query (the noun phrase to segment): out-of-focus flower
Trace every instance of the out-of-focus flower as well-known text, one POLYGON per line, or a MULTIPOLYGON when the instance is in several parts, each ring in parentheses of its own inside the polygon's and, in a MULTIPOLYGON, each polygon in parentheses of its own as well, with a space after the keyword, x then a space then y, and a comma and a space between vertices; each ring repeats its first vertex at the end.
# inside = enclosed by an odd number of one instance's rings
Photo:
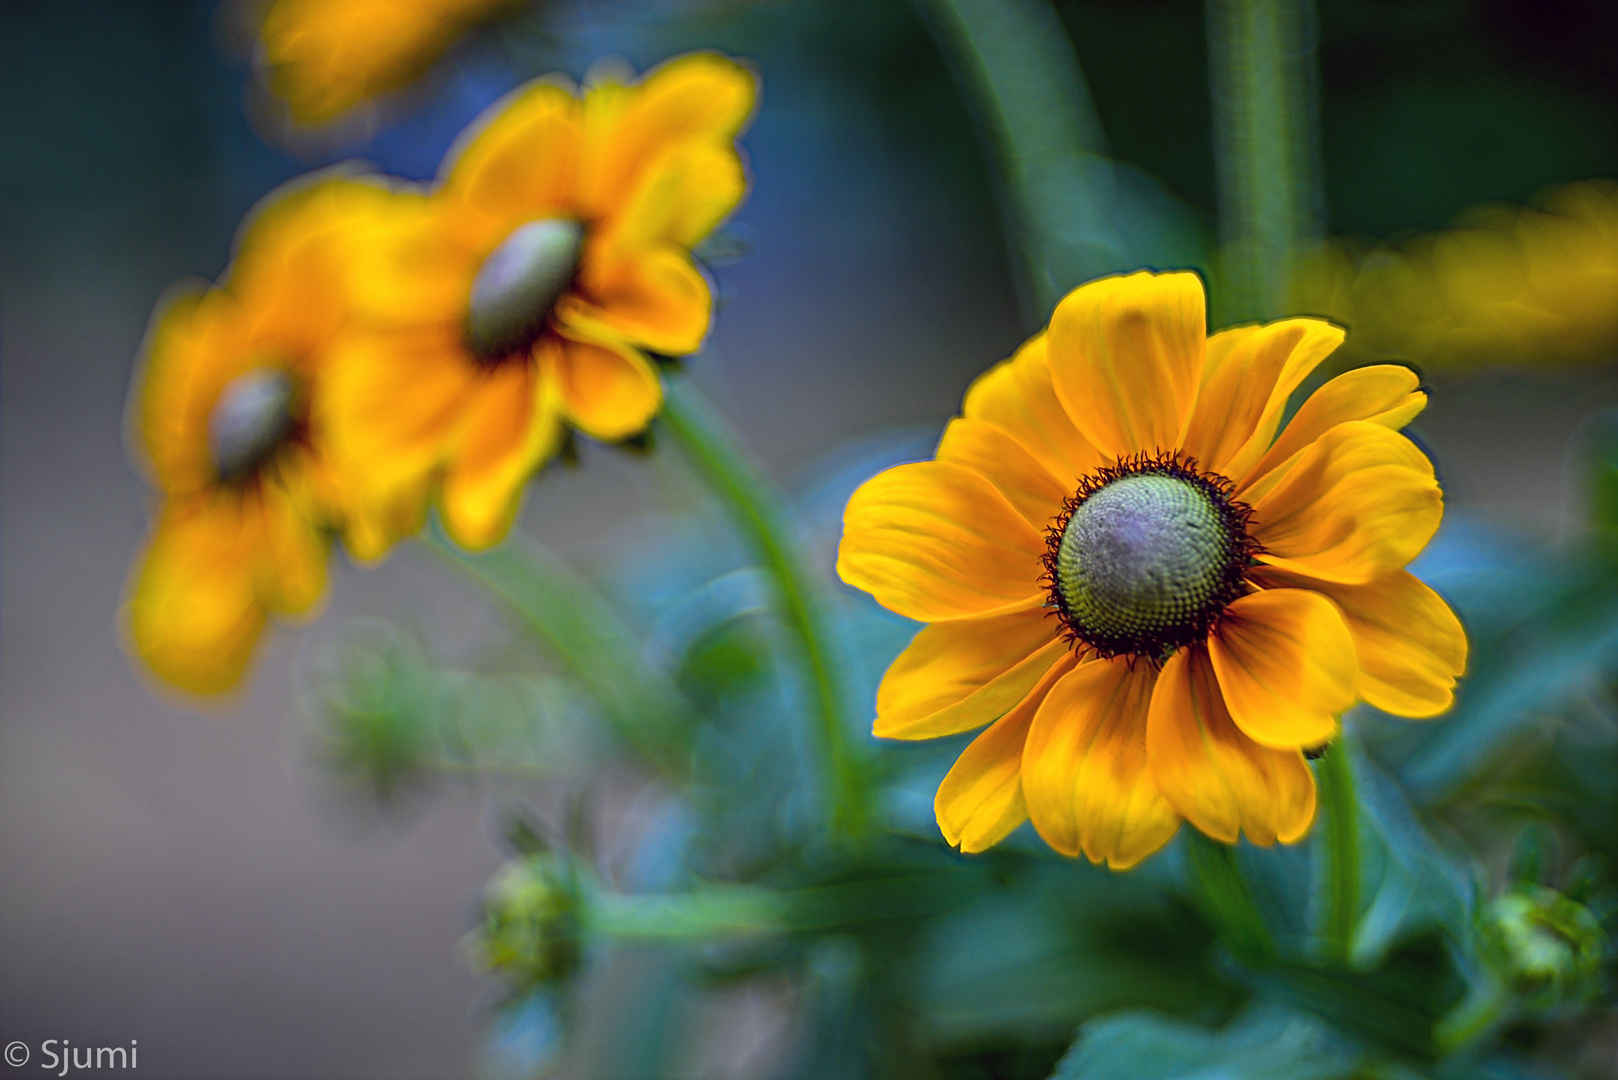
POLYGON ((301 125, 324 124, 379 95, 404 88, 422 76, 456 40, 473 27, 519 5, 523 0, 276 0, 265 13, 258 34, 256 58, 269 90, 284 102, 293 121, 301 125))
POLYGON ((401 513, 367 513, 347 503, 338 479, 310 437, 316 373, 346 318, 339 227, 356 209, 387 194, 376 187, 347 177, 325 177, 291 186, 269 196, 245 226, 231 267, 222 285, 185 284, 171 291, 155 310, 131 404, 132 437, 162 500, 146 551, 136 567, 126 612, 132 648, 160 678, 187 691, 215 694, 237 683, 270 614, 297 615, 311 609, 324 593, 330 528, 346 526, 361 552, 378 553, 389 538, 415 527, 408 506, 401 513))
POLYGON ((736 207, 746 191, 746 174, 735 139, 752 112, 757 82, 746 66, 703 52, 672 61, 633 84, 599 67, 582 94, 555 78, 529 83, 489 110, 450 154, 435 192, 398 192, 387 214, 355 224, 351 241, 358 258, 356 309, 367 330, 342 347, 330 373, 329 441, 344 467, 380 498, 441 468, 443 517, 454 538, 470 547, 492 544, 509 528, 522 484, 559 446, 567 424, 603 440, 620 440, 642 431, 661 405, 661 384, 647 354, 682 355, 696 351, 710 326, 712 292, 690 249, 736 207))
POLYGON ((548 854, 534 854, 511 860, 499 870, 485 891, 483 926, 468 939, 467 947, 478 967, 504 978, 516 997, 564 988, 581 968, 584 955, 583 907, 585 894, 575 868, 564 857, 548 854))
POLYGON ((1552 1010, 1586 1004, 1599 993, 1601 970, 1608 939, 1599 919, 1589 908, 1552 889, 1541 885, 1520 885, 1493 899, 1481 914, 1481 938, 1487 954, 1512 988, 1534 1008, 1552 1010))
POLYGON ((1350 350, 1354 358, 1405 358, 1433 367, 1491 364, 1566 364, 1610 361, 1618 357, 1618 184, 1596 180, 1554 190, 1535 207, 1488 205, 1469 211, 1451 229, 1365 250, 1338 240, 1305 258, 1295 288, 1293 308, 1321 313, 1351 327, 1350 350))
POLYGON ((1046 330, 975 382, 931 461, 901 466, 867 481, 848 502, 837 566, 841 577, 893 611, 928 624, 888 670, 878 691, 876 735, 913 740, 990 726, 963 753, 940 787, 934 807, 945 838, 969 852, 990 847, 1027 818, 1054 849, 1127 868, 1167 843, 1183 818, 1218 841, 1293 842, 1309 829, 1316 803, 1314 778, 1302 752, 1334 737, 1338 715, 1360 697, 1393 714, 1431 717, 1447 708, 1467 651, 1463 630, 1443 600, 1403 569, 1436 531, 1443 505, 1430 461, 1399 431, 1426 403, 1411 371, 1390 365, 1355 370, 1322 386, 1277 435, 1286 401, 1299 384, 1344 338, 1337 326, 1307 318, 1206 334, 1203 287, 1193 273, 1138 274, 1095 281, 1067 295, 1046 330))

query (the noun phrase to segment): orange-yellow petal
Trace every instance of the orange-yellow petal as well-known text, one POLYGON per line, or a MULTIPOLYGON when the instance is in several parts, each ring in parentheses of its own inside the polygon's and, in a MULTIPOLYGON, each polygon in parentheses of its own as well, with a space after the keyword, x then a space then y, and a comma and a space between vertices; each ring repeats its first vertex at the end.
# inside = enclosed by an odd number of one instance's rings
POLYGON ((571 87, 549 77, 525 84, 489 108, 463 135, 445 158, 443 198, 460 204, 463 213, 473 218, 473 228, 481 224, 485 243, 492 232, 508 232, 517 225, 540 218, 573 216, 581 106, 571 87))
POLYGON ((298 469, 288 469, 288 475, 262 479, 258 494, 258 513, 262 516, 260 548, 256 553, 257 571, 255 587, 263 605, 271 612, 284 615, 302 614, 314 607, 326 591, 330 543, 324 528, 325 521, 316 520, 306 492, 289 490, 287 484, 302 485, 306 482, 298 469))
POLYGON ((976 379, 967 391, 962 411, 965 417, 990 422, 1011 434, 1055 476, 1067 486, 1069 494, 1080 477, 1111 461, 1092 446, 1076 429, 1058 399, 1051 380, 1047 335, 1042 332, 1021 346, 1012 358, 1003 361, 976 379))
POLYGON ((1028 605, 1044 595, 1040 583, 1044 539, 983 475, 954 463, 932 461, 899 466, 870 479, 855 492, 846 507, 836 569, 844 582, 871 593, 880 604, 902 615, 926 622, 992 613, 999 609, 1028 605))
POLYGON ((1259 559, 1267 564, 1322 580, 1350 584, 1364 583, 1404 567, 1430 540, 1442 518, 1442 499, 1430 461, 1406 437, 1370 420, 1336 425, 1302 451, 1277 483, 1253 502, 1253 534, 1265 550, 1259 559))
POLYGON ((1406 571, 1399 571, 1364 585, 1344 585, 1317 581, 1273 571, 1260 571, 1258 580, 1278 586, 1315 589, 1331 598, 1342 612, 1355 643, 1360 670, 1359 695, 1385 713, 1423 719, 1444 712, 1452 705, 1455 682, 1465 671, 1468 652, 1467 636, 1457 616, 1437 593, 1406 571))
POLYGON ((966 853, 982 852, 1000 841, 1028 817, 1020 777, 1026 736, 1033 718, 1052 685, 1074 667, 1071 653, 1054 664, 1014 708, 981 734, 966 748, 941 783, 935 798, 935 816, 946 841, 966 853))
POLYGON ((516 513, 523 484, 559 443, 561 430, 549 383, 541 377, 536 364, 509 362, 490 371, 477 386, 467 406, 463 430, 449 460, 443 481, 442 500, 445 526, 458 543, 471 548, 483 548, 503 538, 516 513))
POLYGON ((457 338, 442 334, 353 334, 335 345, 323 379, 317 384, 313 419, 317 435, 363 498, 379 497, 416 485, 443 461, 478 380, 478 369, 461 351, 457 338))
POLYGON ((1245 736, 1230 717, 1206 650, 1200 646, 1180 650, 1166 661, 1151 698, 1147 737, 1148 760, 1155 785, 1179 814, 1210 837, 1232 845, 1243 832, 1251 842, 1263 846, 1296 841, 1306 833, 1314 816, 1316 801, 1314 778, 1300 750, 1267 749, 1245 736))
POLYGON ((607 337, 545 337, 535 348, 542 368, 554 379, 562 411, 567 420, 590 436, 607 441, 623 440, 644 430, 662 405, 662 389, 655 369, 637 350, 607 337))
POLYGON ((1060 637, 1062 626, 1043 605, 1033 605, 1005 614, 936 622, 922 629, 886 671, 877 692, 874 734, 879 737, 913 739, 932 738, 970 730, 995 720, 1022 699, 1058 658, 1071 651, 1060 637))
POLYGON ((648 168, 652 167, 672 148, 690 144, 728 143, 736 137, 753 113, 758 81, 748 68, 716 53, 695 53, 669 61, 645 75, 638 87, 625 87, 605 78, 588 87, 584 107, 584 154, 581 164, 580 192, 590 216, 603 216, 620 210, 648 168))
POLYGON ((259 599, 255 582, 261 534, 258 520, 244 510, 241 499, 228 496, 216 499, 205 497, 166 506, 153 530, 150 543, 141 560, 126 611, 132 649, 160 679, 196 694, 219 694, 238 684, 266 622, 266 611, 259 599))
POLYGON ((1375 365, 1350 371, 1336 377, 1310 395, 1274 443, 1245 477, 1238 476, 1242 483, 1251 483, 1261 478, 1337 425, 1351 421, 1370 421, 1394 430, 1401 429, 1426 406, 1426 394, 1419 389, 1419 379, 1413 371, 1396 365, 1375 365))
POLYGON ((1269 444, 1287 399, 1304 377, 1343 341, 1343 329, 1317 319, 1295 318, 1259 326, 1237 327, 1209 337, 1200 391, 1182 448, 1205 469, 1229 476, 1240 476, 1269 444))
POLYGON ((953 462, 975 470, 990 480, 1034 528, 1043 531, 1062 508, 1064 500, 1071 492, 1069 486, 1060 480, 1020 442, 995 424, 967 417, 954 419, 946 428, 936 454, 937 460, 953 462))
POLYGON ((1166 844, 1178 827, 1179 817, 1151 780, 1146 747, 1148 708, 1157 673, 1150 664, 1119 659, 1084 662, 1058 680, 1039 707, 1027 732, 1021 767, 1023 797, 1035 828, 1053 849, 1072 856, 1082 852, 1093 862, 1107 861, 1114 870, 1131 867, 1166 844))
POLYGON ((1227 707, 1236 725, 1255 742, 1278 749, 1293 749, 1323 744, 1337 732, 1337 716, 1354 703, 1359 674, 1353 639, 1339 610, 1324 595, 1301 589, 1276 589, 1253 593, 1234 601, 1226 610, 1208 641, 1208 651, 1227 707))
POLYGON ((712 296, 708 282, 686 251, 662 243, 614 260, 609 270, 598 270, 592 260, 592 249, 587 249, 580 288, 561 297, 555 315, 564 332, 573 327, 600 334, 601 330, 653 352, 671 356, 689 355, 699 348, 711 322, 712 296))
POLYGON ((1053 387, 1074 426, 1104 455, 1123 456, 1177 449, 1194 407, 1203 369, 1206 321, 1202 282, 1194 273, 1138 273, 1091 282, 1072 291, 1057 307, 1050 324, 1048 346, 1053 387))

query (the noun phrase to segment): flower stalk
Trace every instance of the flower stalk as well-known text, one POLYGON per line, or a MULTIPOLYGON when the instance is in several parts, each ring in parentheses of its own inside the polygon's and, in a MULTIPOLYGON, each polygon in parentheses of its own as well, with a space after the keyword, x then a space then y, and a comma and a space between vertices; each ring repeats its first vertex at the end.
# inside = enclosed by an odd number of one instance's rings
POLYGON ((1325 837, 1327 847, 1324 934, 1328 957, 1346 964, 1351 957, 1358 918, 1361 877, 1358 810, 1354 778, 1347 737, 1344 733, 1317 762, 1317 776, 1321 800, 1326 812, 1325 837))
POLYGON ((1207 0, 1206 12, 1213 105, 1213 123, 1222 245, 1219 323, 1273 317, 1285 308, 1295 258, 1300 245, 1319 238, 1325 214, 1319 179, 1313 4, 1308 0, 1207 0))
POLYGON ((802 660, 810 686, 817 722, 816 730, 825 768, 826 797, 835 833, 850 837, 865 831, 869 817, 865 769, 858 748, 850 737, 853 727, 848 712, 848 696, 837 661, 831 624, 780 498, 717 413, 692 386, 681 380, 666 380, 662 422, 722 504, 761 563, 773 577, 785 622, 800 644, 802 660))
POLYGON ((638 639, 606 600, 565 562, 540 543, 515 531, 505 544, 485 552, 469 553, 451 543, 435 524, 421 535, 429 550, 491 592, 537 636, 602 707, 605 716, 628 743, 672 775, 682 775, 689 764, 684 735, 699 723, 698 713, 667 673, 639 661, 641 649, 638 639))

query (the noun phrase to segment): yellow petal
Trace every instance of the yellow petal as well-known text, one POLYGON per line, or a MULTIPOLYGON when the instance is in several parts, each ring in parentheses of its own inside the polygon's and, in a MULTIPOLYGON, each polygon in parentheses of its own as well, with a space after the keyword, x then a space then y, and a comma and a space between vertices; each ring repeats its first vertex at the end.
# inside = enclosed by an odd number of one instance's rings
POLYGON ((1177 449, 1192 412, 1202 375, 1206 329, 1203 286, 1195 273, 1139 273, 1103 279, 1078 287, 1061 301, 1051 319, 1048 345, 1054 390, 1075 427, 1102 453, 1114 457, 1177 449))
POLYGON ((1279 749, 1311 747, 1325 742, 1337 732, 1337 716, 1353 704, 1359 674, 1353 640, 1339 610, 1324 595, 1300 589, 1275 589, 1250 594, 1229 605, 1208 641, 1208 651, 1231 717, 1244 734, 1263 745, 1279 749))
POLYGON ((1209 337, 1201 387, 1183 447, 1204 469, 1230 476, 1239 475, 1268 445, 1288 397, 1306 375, 1343 341, 1344 330, 1319 319, 1295 318, 1260 326, 1238 327, 1209 337))
POLYGON ((427 327, 459 334, 467 316, 472 282, 483 259, 522 221, 503 221, 480 236, 457 236, 454 226, 469 220, 453 200, 430 197, 414 189, 400 188, 353 218, 345 225, 343 241, 352 259, 348 281, 355 315, 367 325, 386 327, 427 327))
POLYGON ((1443 598, 1406 571, 1399 571, 1367 584, 1353 586, 1321 582, 1270 571, 1260 571, 1260 581, 1318 590, 1332 599, 1341 610, 1355 643, 1360 671, 1359 693, 1367 702, 1388 713, 1413 718, 1427 718, 1443 712, 1452 705, 1454 685, 1467 666, 1468 644, 1464 629, 1443 598))
POLYGON ((714 53, 695 53, 671 61, 648 73, 638 86, 627 88, 604 79, 589 88, 584 104, 584 143, 579 192, 591 217, 603 217, 622 209, 647 170, 655 166, 671 148, 692 144, 723 144, 735 139, 752 114, 757 91, 757 78, 743 65, 714 53))
POLYGON ((1013 709, 976 738, 964 751, 941 783, 935 798, 935 816, 946 841, 966 853, 982 852, 1000 841, 1028 817, 1020 776, 1026 736, 1032 720, 1050 688, 1075 665, 1071 653, 1053 665, 1013 709))
POLYGON ((1064 500, 1071 492, 1069 486, 1060 480, 1020 442, 994 423, 961 416, 947 426, 938 448, 937 459, 956 463, 973 469, 989 479, 1034 528, 1043 531, 1049 526, 1053 517, 1062 510, 1064 500))
POLYGON ((662 405, 662 390, 656 371, 639 351, 606 337, 590 340, 570 337, 543 339, 539 348, 543 350, 542 365, 554 377, 564 416, 586 434, 607 441, 623 440, 644 430, 662 405))
POLYGON ((1082 852, 1093 862, 1107 861, 1113 869, 1127 869, 1162 847, 1178 829, 1179 817, 1151 780, 1146 751, 1147 713, 1156 673, 1150 664, 1119 659, 1084 662, 1056 681, 1037 711, 1026 736, 1021 769, 1023 797, 1035 828, 1052 848, 1069 856, 1082 852))
POLYGON ((1354 370, 1336 377, 1310 395, 1274 443, 1241 482, 1244 486, 1260 479, 1338 424, 1353 421, 1370 421, 1394 430, 1402 428, 1425 407, 1427 396, 1419 387, 1419 378, 1409 369, 1393 365, 1375 365, 1354 370))
POLYGON ((1034 605, 1012 613, 938 622, 922 629, 886 672, 876 694, 877 716, 873 732, 877 737, 916 739, 937 737, 970 730, 997 719, 1021 699, 1059 658, 1071 650, 1060 637, 1062 626, 1043 605, 1034 605))
POLYGON ((1057 398, 1051 379, 1046 335, 1041 333, 1024 344, 1011 359, 1005 360, 976 379, 968 389, 962 412, 968 418, 989 421, 1012 435, 1067 487, 1066 495, 1076 488, 1078 479, 1113 460, 1105 457, 1078 432, 1057 398))
POLYGON ((871 593, 880 604, 902 615, 925 622, 993 613, 1000 609, 1029 606, 1043 598, 1042 575, 1043 538, 983 475, 954 463, 933 461, 899 466, 870 479, 853 494, 844 512, 844 528, 836 569, 843 582, 871 593))
POLYGON ((193 495, 212 485, 216 476, 208 450, 207 429, 209 417, 223 387, 242 370, 241 361, 245 337, 239 302, 227 292, 186 283, 171 289, 156 305, 143 347, 135 394, 138 403, 137 432, 155 482, 170 494, 193 495))
POLYGON ((265 478, 261 483, 259 500, 262 517, 262 548, 255 554, 258 568, 255 586, 262 603, 272 613, 294 615, 310 612, 326 591, 330 544, 323 522, 312 518, 307 500, 283 486, 288 482, 299 483, 302 477, 265 478))
POLYGON ((489 372, 478 385, 467 407, 464 430, 452 453, 444 476, 442 497, 445 527, 457 541, 468 548, 483 548, 500 540, 509 528, 517 510, 524 482, 560 443, 561 429, 549 382, 540 377, 537 365, 529 363, 506 363, 489 372))
POLYGON ((666 244, 636 252, 633 256, 616 259, 610 271, 596 269, 587 250, 581 290, 564 294, 557 306, 555 317, 565 333, 571 328, 604 328, 609 334, 656 353, 671 356, 685 356, 698 350, 709 327, 712 305, 710 286, 687 252, 666 244))
POLYGON ((313 419, 315 431, 345 476, 365 499, 417 486, 441 463, 458 429, 479 377, 479 369, 460 347, 457 337, 433 334, 353 334, 336 344, 322 379, 316 386, 313 419))
POLYGON ((551 216, 573 216, 581 104, 568 86, 550 78, 529 82, 489 108, 460 138, 445 159, 443 198, 463 203, 465 212, 484 216, 487 228, 508 230, 524 222, 551 216))
POLYGON ((138 568, 126 612, 132 649, 159 679, 196 694, 217 694, 233 688, 241 678, 267 620, 255 583, 261 535, 260 523, 234 494, 218 498, 203 497, 167 506, 153 529, 151 540, 138 568))
POLYGON ((1442 517, 1442 499, 1430 461, 1408 439, 1382 425, 1364 420, 1336 425, 1302 451, 1276 485, 1253 503, 1253 534, 1262 546, 1261 562, 1322 580, 1350 584, 1364 583, 1404 567, 1429 542, 1442 517))
POLYGON ((1178 813, 1207 835, 1230 845, 1243 833, 1254 843, 1266 847, 1279 840, 1288 844, 1305 835, 1313 819, 1316 803, 1315 780, 1300 750, 1267 749, 1245 736, 1230 718, 1206 650, 1199 646, 1180 650, 1166 661, 1151 699, 1147 739, 1148 758, 1154 782, 1178 813))

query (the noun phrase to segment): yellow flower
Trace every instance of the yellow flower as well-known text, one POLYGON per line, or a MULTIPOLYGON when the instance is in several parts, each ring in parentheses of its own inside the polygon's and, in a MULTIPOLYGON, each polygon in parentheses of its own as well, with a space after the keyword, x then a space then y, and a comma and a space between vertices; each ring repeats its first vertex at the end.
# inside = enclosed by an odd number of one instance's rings
POLYGON ((185 284, 172 291, 155 310, 132 400, 131 435, 162 500, 146 551, 135 569, 126 614, 132 648, 161 679, 193 693, 220 693, 237 683, 270 614, 293 615, 309 611, 325 593, 329 525, 347 524, 359 549, 372 554, 413 525, 407 514, 344 515, 341 490, 309 432, 317 370, 344 320, 338 226, 360 205, 385 196, 384 191, 352 180, 328 178, 294 185, 269 197, 249 221, 226 279, 219 287, 185 284))
POLYGON ((418 79, 465 31, 515 5, 520 0, 276 0, 265 15, 259 34, 259 57, 270 91, 285 102, 294 121, 305 126, 324 123, 383 93, 401 89, 418 79))
POLYGON ((711 291, 690 250, 742 200, 747 180, 735 139, 752 112, 757 83, 748 68, 716 54, 695 54, 667 63, 633 86, 598 71, 581 99, 570 86, 548 78, 526 85, 492 108, 450 154, 435 192, 398 191, 385 213, 354 223, 350 242, 357 256, 355 308, 367 331, 350 338, 331 368, 328 438, 344 468, 379 499, 441 469, 443 518, 452 534, 468 547, 492 544, 509 528, 524 480, 557 450, 567 424, 601 440, 620 440, 642 431, 661 405, 659 376, 646 354, 681 355, 696 351, 709 328, 711 291))
POLYGON ((1294 303, 1302 309, 1323 312, 1354 329, 1350 345, 1355 358, 1408 358, 1433 368, 1485 364, 1539 364, 1609 362, 1618 350, 1618 186, 1606 180, 1570 184, 1547 195, 1536 207, 1481 206, 1462 216, 1453 228, 1364 251, 1340 242, 1325 246, 1306 262, 1294 289, 1294 303))
POLYGON ((849 500, 837 571, 893 611, 928 624, 887 671, 877 695, 876 735, 907 740, 943 736, 990 725, 962 754, 937 791, 936 814, 946 839, 968 853, 991 847, 1027 818, 1054 849, 1127 868, 1163 846, 1183 819, 1223 842, 1294 842, 1308 831, 1315 809, 1315 780, 1301 750, 1325 744, 1356 697, 1399 716, 1433 716, 1448 707, 1467 652, 1463 631, 1443 600, 1403 569, 1435 532, 1443 507, 1430 462, 1399 431, 1426 403, 1410 370, 1386 365, 1348 372, 1317 390, 1277 435, 1288 395, 1344 338, 1341 329, 1311 318, 1240 327, 1206 337, 1203 286, 1193 273, 1140 273, 1093 282, 1066 296, 1045 331, 975 382, 931 461, 901 466, 870 479, 849 500))

